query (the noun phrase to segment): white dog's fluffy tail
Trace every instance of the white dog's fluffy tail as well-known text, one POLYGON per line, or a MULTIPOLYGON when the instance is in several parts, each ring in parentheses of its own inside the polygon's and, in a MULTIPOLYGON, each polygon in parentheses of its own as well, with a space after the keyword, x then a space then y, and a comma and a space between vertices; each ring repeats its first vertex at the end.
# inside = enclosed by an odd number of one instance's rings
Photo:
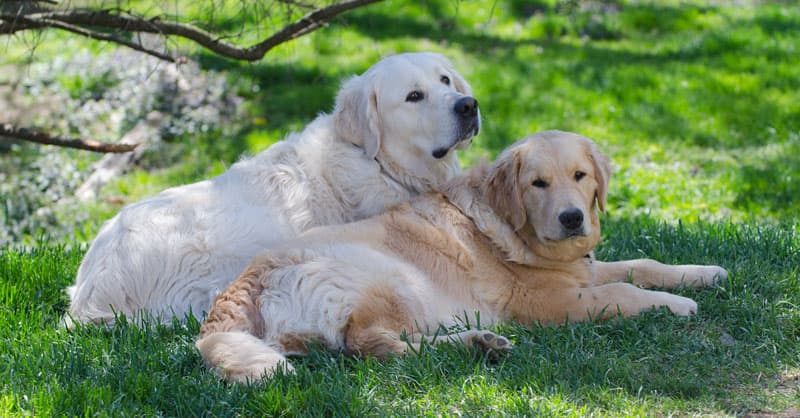
POLYGON ((264 341, 248 333, 235 331, 233 332, 220 332, 212 333, 198 340, 195 344, 207 365, 219 376, 226 381, 248 384, 272 375, 280 368, 287 372, 294 371, 285 356, 270 346, 264 341))

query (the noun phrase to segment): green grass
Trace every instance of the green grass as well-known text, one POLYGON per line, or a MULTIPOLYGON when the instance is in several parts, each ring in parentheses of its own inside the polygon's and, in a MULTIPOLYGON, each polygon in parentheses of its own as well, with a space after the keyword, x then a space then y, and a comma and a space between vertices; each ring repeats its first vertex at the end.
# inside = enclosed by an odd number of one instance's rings
POLYGON ((48 244, 29 251, 7 251, 0 260, 0 347, 5 415, 163 415, 167 416, 304 415, 428 415, 465 413, 471 415, 525 415, 540 414, 566 416, 605 415, 733 414, 754 411, 781 411, 798 402, 798 341, 800 337, 800 286, 796 262, 800 254, 800 241, 795 230, 773 226, 758 228, 719 224, 669 225, 645 216, 634 220, 606 222, 605 242, 598 253, 601 258, 630 258, 645 254, 673 263, 714 262, 730 267, 731 278, 716 289, 679 291, 699 301, 700 313, 691 319, 681 319, 659 310, 638 318, 555 327, 501 325, 496 330, 512 339, 517 347, 508 355, 495 363, 461 347, 447 346, 424 350, 421 355, 382 362, 352 358, 317 350, 308 358, 294 361, 298 371, 246 389, 222 384, 206 370, 192 344, 198 323, 145 330, 124 325, 108 330, 89 326, 70 333, 53 327, 65 306, 61 289, 71 281, 82 251, 48 244))
MULTIPOLYGON (((547 328, 503 324, 496 329, 517 345, 512 353, 495 363, 463 348, 445 346, 424 350, 422 355, 379 362, 320 351, 295 362, 297 374, 278 377, 249 389, 224 385, 206 370, 193 346, 198 323, 143 330, 123 325, 110 330, 87 327, 68 334, 54 325, 67 307, 63 289, 72 282, 85 247, 101 223, 119 208, 101 202, 88 208, 92 215, 72 241, 62 243, 30 238, 30 246, 0 249, 0 415, 64 416, 69 415, 136 416, 337 415, 601 416, 740 415, 756 412, 797 412, 800 401, 800 148, 800 9, 784 2, 728 7, 705 1, 606 1, 616 12, 577 11, 564 1, 396 2, 375 5, 346 16, 326 29, 278 48, 258 64, 233 63, 200 51, 196 55, 206 69, 225 72, 245 102, 245 119, 236 133, 221 139, 213 133, 173 141, 168 155, 150 155, 152 171, 138 170, 115 181, 103 193, 134 201, 172 185, 194 181, 221 172, 243 153, 256 153, 330 108, 341 79, 365 69, 386 53, 428 49, 448 55, 472 84, 484 118, 484 130, 463 158, 466 163, 495 155, 513 140, 542 129, 572 130, 594 138, 615 162, 599 258, 612 260, 646 256, 668 263, 712 263, 726 267, 732 276, 713 289, 678 291, 698 301, 700 313, 687 321, 658 310, 639 318, 547 328)), ((9 63, 19 63, 82 51, 109 52, 102 44, 47 34, 31 56, 27 42, 11 41, 5 46, 9 63)), ((235 32, 254 21, 252 14, 215 9, 216 27, 235 32)), ((76 97, 95 94, 114 80, 61 80, 76 97)), ((211 12, 199 6, 186 10, 190 18, 206 19, 211 12)), ((246 30, 241 41, 255 40, 255 30, 246 30)))

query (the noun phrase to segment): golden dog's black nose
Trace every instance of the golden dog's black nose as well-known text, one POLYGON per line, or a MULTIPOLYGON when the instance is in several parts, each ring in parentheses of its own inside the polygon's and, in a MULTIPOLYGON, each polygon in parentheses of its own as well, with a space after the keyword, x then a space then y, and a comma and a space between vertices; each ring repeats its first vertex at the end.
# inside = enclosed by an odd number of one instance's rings
POLYGON ((583 212, 577 208, 571 208, 566 210, 565 210, 559 214, 558 218, 560 222, 566 229, 570 230, 574 230, 579 228, 583 225, 584 217, 583 212))
POLYGON ((474 117, 477 115, 478 107, 478 102, 474 97, 467 96, 460 99, 455 103, 454 110, 457 114, 463 117, 474 117))

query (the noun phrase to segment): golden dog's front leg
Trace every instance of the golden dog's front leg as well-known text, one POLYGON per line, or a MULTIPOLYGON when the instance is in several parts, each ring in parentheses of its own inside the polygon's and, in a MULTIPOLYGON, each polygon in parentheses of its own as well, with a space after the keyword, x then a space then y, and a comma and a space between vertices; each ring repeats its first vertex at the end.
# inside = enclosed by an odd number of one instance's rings
POLYGON ((635 284, 646 287, 655 287, 671 289, 684 285, 695 288, 712 286, 718 282, 727 278, 728 272, 722 267, 710 265, 668 265, 649 259, 637 259, 628 261, 607 262, 595 261, 596 283, 601 284, 631 280, 635 284))
POLYGON ((634 316, 657 307, 665 306, 673 313, 680 316, 688 316, 697 312, 697 304, 691 299, 665 292, 646 290, 628 283, 612 283, 584 288, 567 288, 542 290, 526 298, 513 298, 509 305, 510 314, 519 321, 525 323, 542 322, 548 324, 558 324, 566 320, 573 322, 591 319, 606 319, 619 314, 627 317, 634 316))

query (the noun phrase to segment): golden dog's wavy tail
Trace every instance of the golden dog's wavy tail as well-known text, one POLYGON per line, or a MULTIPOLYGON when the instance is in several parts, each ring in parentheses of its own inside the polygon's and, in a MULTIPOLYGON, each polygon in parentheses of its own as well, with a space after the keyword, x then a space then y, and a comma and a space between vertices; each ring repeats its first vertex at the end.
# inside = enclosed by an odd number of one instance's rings
POLYGON ((217 298, 205 322, 201 327, 199 338, 195 344, 208 367, 224 380, 248 384, 273 374, 279 369, 289 372, 293 370, 286 358, 278 349, 262 339, 265 332, 265 323, 260 311, 260 296, 264 289, 264 278, 279 264, 275 258, 263 256, 251 264, 246 271, 223 292, 217 298))
POLYGON ((291 372, 293 369, 284 355, 261 339, 245 332, 216 332, 200 338, 195 344, 207 365, 219 376, 226 381, 247 384, 253 383, 263 378, 273 375, 277 370, 282 369, 286 372, 291 372))

